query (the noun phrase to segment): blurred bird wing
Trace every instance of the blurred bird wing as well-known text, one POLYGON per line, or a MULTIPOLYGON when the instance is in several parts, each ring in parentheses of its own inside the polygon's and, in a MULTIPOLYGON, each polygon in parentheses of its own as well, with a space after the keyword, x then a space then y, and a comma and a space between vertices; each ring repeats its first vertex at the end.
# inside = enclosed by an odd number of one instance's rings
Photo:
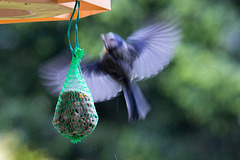
POLYGON ((94 62, 96 63, 89 64, 82 67, 83 74, 87 84, 95 102, 100 102, 104 101, 109 100, 117 96, 122 90, 122 86, 118 83, 115 81, 109 76, 103 72, 102 72, 98 66, 99 62, 94 62))
POLYGON ((58 56, 54 57, 46 62, 40 66, 39 71, 39 76, 43 85, 49 93, 55 96, 59 96, 60 93, 63 85, 66 79, 70 65, 71 59, 71 57, 64 54, 60 54, 60 56, 58 56))
MULTIPOLYGON (((106 100, 110 100, 112 98, 117 96, 118 94, 122 89, 121 85, 102 72, 97 68, 98 62, 96 62, 89 65, 83 65, 82 70, 84 77, 85 80, 87 84, 95 102, 101 102, 106 100)), ((60 55, 51 59, 41 66, 39 70, 39 76, 42 80, 42 83, 46 88, 49 93, 55 96, 58 96, 61 91, 63 85, 69 70, 71 59, 69 58, 65 55, 60 55)))
POLYGON ((179 42, 180 38, 180 31, 177 27, 177 23, 158 23, 160 24, 155 24, 142 29, 134 33, 128 37, 127 41, 129 45, 133 50, 133 54, 135 54, 136 58, 133 63, 133 69, 134 73, 133 78, 137 80, 141 80, 145 78, 149 78, 152 76, 154 76, 164 69, 164 67, 168 65, 173 56, 175 49, 179 42))

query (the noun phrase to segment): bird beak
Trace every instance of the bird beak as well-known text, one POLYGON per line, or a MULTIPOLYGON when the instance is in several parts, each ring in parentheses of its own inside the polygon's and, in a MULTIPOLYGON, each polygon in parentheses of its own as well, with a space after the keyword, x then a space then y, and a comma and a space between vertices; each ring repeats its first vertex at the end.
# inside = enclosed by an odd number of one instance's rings
POLYGON ((104 42, 105 48, 108 49, 108 45, 106 44, 106 40, 104 34, 101 34, 101 38, 104 42))
POLYGON ((104 42, 105 41, 105 37, 104 34, 101 34, 101 38, 104 42))

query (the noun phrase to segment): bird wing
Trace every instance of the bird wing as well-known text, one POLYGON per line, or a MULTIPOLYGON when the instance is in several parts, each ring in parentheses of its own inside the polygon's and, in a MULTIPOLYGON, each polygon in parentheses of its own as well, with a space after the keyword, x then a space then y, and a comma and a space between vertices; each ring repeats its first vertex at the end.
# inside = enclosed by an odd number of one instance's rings
POLYGON ((85 80, 87 84, 95 102, 100 102, 112 99, 118 95, 118 93, 122 91, 122 87, 119 83, 114 80, 108 75, 101 71, 99 66, 99 61, 98 61, 91 64, 85 65, 83 65, 82 70, 85 80))
POLYGON ((68 72, 69 66, 70 68, 71 57, 66 55, 67 54, 61 54, 58 56, 54 57, 43 64, 39 67, 39 74, 38 74, 41 79, 41 82, 46 89, 49 93, 55 96, 59 96, 60 93, 63 85, 65 81, 68 72))
MULTIPOLYGON (((91 93, 93 97, 94 102, 101 102, 106 100, 110 100, 111 98, 116 97, 121 90, 122 90, 122 86, 107 75, 101 71, 98 67, 98 62, 95 62, 91 64, 82 65, 82 71, 84 78, 91 93)), ((49 93, 55 96, 58 96, 61 91, 63 85, 65 81, 70 66, 71 58, 69 58, 62 54, 62 55, 53 58, 48 61, 41 66, 40 65, 39 72, 39 76, 42 80, 42 83, 45 87, 49 93)))
POLYGON ((180 38, 180 31, 177 27, 177 23, 158 23, 139 30, 128 37, 127 41, 130 47, 133 51, 133 53, 136 57, 133 63, 133 69, 134 73, 133 78, 137 80, 140 80, 154 76, 164 69, 165 66, 168 65, 173 56, 175 49, 179 42, 180 38))

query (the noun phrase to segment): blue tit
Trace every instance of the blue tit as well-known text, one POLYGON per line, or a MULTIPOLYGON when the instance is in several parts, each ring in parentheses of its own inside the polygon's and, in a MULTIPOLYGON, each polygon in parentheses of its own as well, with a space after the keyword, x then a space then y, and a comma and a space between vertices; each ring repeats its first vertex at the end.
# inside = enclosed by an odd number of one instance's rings
MULTIPOLYGON (((84 77, 95 102, 100 102, 112 99, 112 98, 117 97, 122 90, 124 95, 128 112, 129 121, 134 121, 144 119, 150 110, 150 107, 139 87, 137 86, 136 81, 146 79, 155 76, 167 66, 174 55, 176 47, 180 41, 181 33, 176 23, 157 23, 146 27, 135 32, 126 39, 126 41, 118 35, 112 32, 105 34, 100 34, 104 44, 104 48, 98 61, 88 64, 81 64, 84 77)), ((56 57, 49 61, 40 68, 40 76, 43 80, 43 85, 45 85, 52 94, 59 94, 67 74, 70 63, 70 61, 68 61, 62 56, 56 57)))

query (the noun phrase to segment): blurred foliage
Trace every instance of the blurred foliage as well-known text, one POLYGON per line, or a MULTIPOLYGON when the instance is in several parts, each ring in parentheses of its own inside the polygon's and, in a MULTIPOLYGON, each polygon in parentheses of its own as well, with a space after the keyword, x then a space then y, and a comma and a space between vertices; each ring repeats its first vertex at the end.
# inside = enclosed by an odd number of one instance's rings
POLYGON ((240 159, 240 129, 239 125, 240 103, 240 47, 240 26, 239 13, 240 9, 238 0, 227 1, 205 0, 200 1, 192 0, 140 0, 136 1, 122 0, 112 0, 112 11, 81 19, 79 23, 79 30, 80 46, 88 50, 87 58, 91 59, 98 57, 103 45, 100 38, 100 33, 115 32, 125 38, 135 30, 152 22, 161 19, 180 19, 183 36, 174 59, 166 69, 155 78, 139 83, 144 94, 152 107, 151 111, 145 120, 132 124, 127 121, 127 113, 124 99, 122 95, 117 98, 107 102, 96 104, 100 120, 95 132, 80 143, 75 145, 55 131, 51 123, 57 99, 48 94, 41 85, 38 75, 38 67, 50 58, 68 50, 67 29, 68 21, 15 24, 0 25, 0 127, 0 159, 12 160, 25 159, 57 159, 61 160, 124 159, 134 160, 149 159, 159 159, 163 160, 174 159, 184 160, 217 159, 240 159))
POLYGON ((0 159, 5 160, 46 160, 54 160, 51 158, 47 158, 45 155, 44 157, 46 151, 42 150, 32 150, 28 147, 27 146, 22 144, 23 138, 21 133, 22 132, 14 130, 16 131, 8 131, 8 133, 1 133, 0 138, 0 159))

